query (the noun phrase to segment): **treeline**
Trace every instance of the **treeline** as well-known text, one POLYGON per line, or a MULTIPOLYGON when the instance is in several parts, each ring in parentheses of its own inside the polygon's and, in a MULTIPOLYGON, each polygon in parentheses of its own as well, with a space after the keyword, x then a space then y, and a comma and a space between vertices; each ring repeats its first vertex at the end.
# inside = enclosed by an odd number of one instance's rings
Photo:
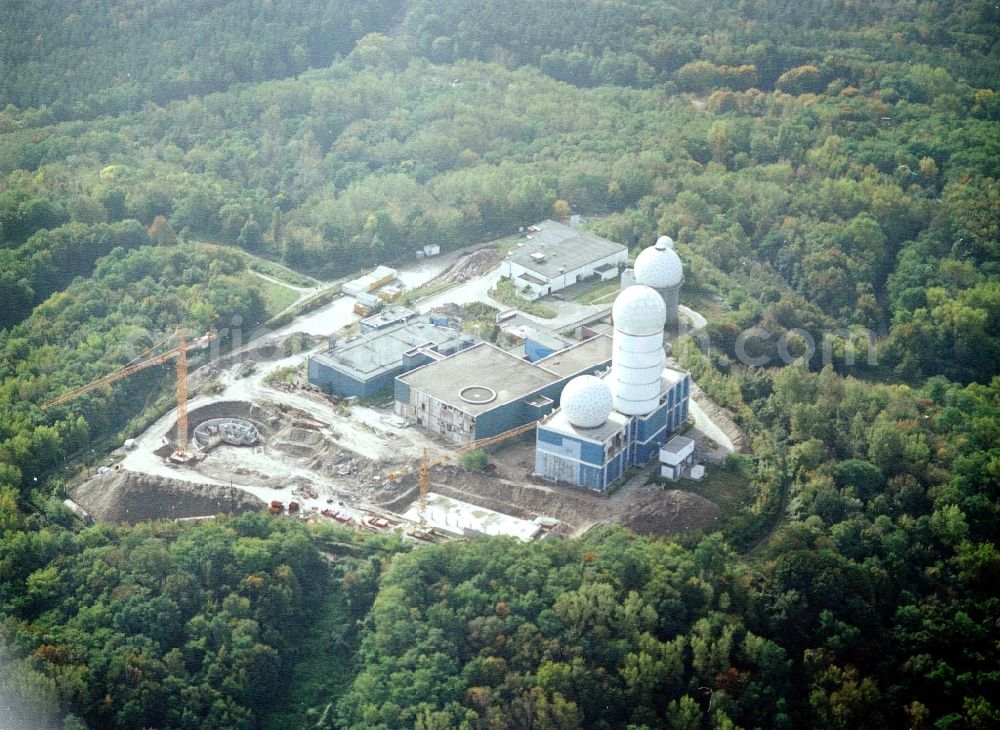
MULTIPOLYGON (((708 98, 707 114, 659 91, 577 90, 530 72, 471 64, 442 68, 402 63, 388 39, 366 38, 346 63, 302 78, 184 102, 93 128, 76 124, 5 135, 13 166, 40 164, 44 177, 10 173, 0 214, 9 245, 67 220, 93 225, 133 217, 147 224, 162 213, 183 236, 223 241, 328 277, 403 256, 430 240, 453 249, 563 210, 618 211, 598 222, 597 231, 634 247, 669 229, 692 260, 691 292, 700 285, 727 299, 735 314, 713 324, 712 336, 731 357, 737 332, 763 322, 775 335, 801 327, 818 342, 824 328, 848 327, 880 337, 879 361, 911 380, 939 373, 962 380, 989 378, 996 352, 995 277, 998 186, 995 94, 986 89, 953 98, 953 108, 911 104, 876 90, 865 93, 850 86, 810 99, 778 93, 716 91, 708 98), (965 314, 953 318, 942 304, 956 300, 965 314), (623 123, 635 130, 625 137, 617 132, 623 123)), ((30 302, 31 273, 4 279, 17 301, 30 302)))
POLYGON ((531 727, 987 727, 1000 724, 997 679, 998 357, 1000 353, 1000 154, 995 5, 988 3, 463 2, 414 2, 404 19, 400 3, 107 3, 3 6, 0 23, 20 31, 0 49, 0 98, 15 101, 0 113, 0 475, 0 615, 20 673, 47 688, 70 727, 531 727), (710 315, 709 344, 683 341, 673 351, 714 399, 731 408, 753 439, 753 457, 739 457, 753 499, 727 513, 718 536, 689 536, 679 545, 605 529, 582 541, 532 545, 487 540, 425 548, 390 560, 403 547, 386 539, 372 560, 345 535, 312 535, 325 549, 358 557, 329 571, 299 527, 253 516, 202 527, 79 528, 51 496, 101 439, 143 425, 134 415, 160 393, 169 369, 153 369, 48 414, 38 403, 117 368, 179 327, 251 326, 265 316, 259 285, 238 253, 194 242, 199 238, 230 245, 327 277, 405 256, 428 241, 451 249, 569 210, 593 216, 592 229, 635 248, 669 232, 686 262, 685 298, 710 315), (321 642, 302 639, 312 621, 342 628, 321 642), (288 75, 347 56, 294 79, 238 84, 288 75), (787 356, 806 355, 808 367, 782 367, 787 356), (401 36, 369 34, 402 21, 401 36), (834 367, 822 369, 827 330, 834 367), (286 689, 295 706, 277 706, 286 689))
POLYGON ((753 500, 722 522, 725 535, 690 536, 682 543, 636 537, 620 529, 601 529, 583 539, 529 544, 494 538, 426 547, 406 554, 399 541, 362 540, 330 527, 308 536, 297 524, 257 514, 206 526, 66 529, 70 518, 55 501, 41 500, 30 516, 19 509, 14 485, 0 489, 2 637, 19 655, 17 688, 30 698, 60 702, 69 727, 264 727, 313 726, 322 728, 701 727, 988 727, 1000 720, 996 705, 998 525, 1000 494, 995 473, 999 383, 961 387, 936 377, 919 389, 868 383, 799 367, 769 370, 738 367, 726 375, 691 347, 677 353, 713 397, 732 408, 754 436, 754 455, 745 459, 753 500), (342 557, 331 577, 313 541, 342 557))
POLYGON ((357 1, 329 0, 290 3, 241 0, 178 2, 142 2, 109 0, 81 3, 70 0, 54 0, 43 5, 31 3, 5 3, 0 9, 0 25, 9 30, 0 49, 0 107, 39 108, 48 119, 83 119, 141 109, 143 105, 223 90, 235 84, 287 77, 313 67, 326 66, 335 56, 348 54, 358 38, 367 33, 386 29, 402 5, 398 0, 357 1))
POLYGON ((95 260, 117 248, 131 248, 149 244, 150 240, 145 229, 136 220, 113 224, 69 224, 49 230, 44 228, 31 236, 27 242, 15 248, 0 249, 0 297, 6 304, 0 314, 0 327, 6 327, 17 323, 30 314, 33 308, 52 294, 63 289, 77 276, 89 276, 95 260))

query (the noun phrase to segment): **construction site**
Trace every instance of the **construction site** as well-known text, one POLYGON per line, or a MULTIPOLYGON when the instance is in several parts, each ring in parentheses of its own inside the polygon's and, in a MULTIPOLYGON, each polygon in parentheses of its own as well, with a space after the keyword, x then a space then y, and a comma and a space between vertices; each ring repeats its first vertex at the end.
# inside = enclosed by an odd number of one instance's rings
MULTIPOLYGON (((683 432, 693 440, 698 463, 718 464, 729 451, 745 449, 745 438, 719 408, 709 418, 700 404, 712 406, 695 387, 689 415, 687 377, 661 353, 675 333, 665 333, 663 321, 649 341, 658 339, 659 355, 648 361, 655 376, 650 409, 627 411, 628 388, 639 388, 620 374, 631 365, 621 359, 637 337, 621 329, 629 313, 610 301, 586 305, 549 297, 557 316, 546 320, 492 300, 503 254, 488 247, 444 256, 422 256, 410 267, 380 270, 353 286, 392 285, 392 302, 403 288, 433 292, 376 315, 370 291, 360 312, 346 293, 328 307, 330 314, 315 312, 224 357, 205 358, 214 335, 185 338, 184 333, 119 371, 61 396, 48 405, 59 404, 157 364, 175 363, 178 406, 110 455, 106 467, 68 490, 67 505, 87 519, 132 523, 153 519, 207 519, 216 514, 263 510, 288 518, 322 520, 369 531, 395 531, 416 542, 501 534, 527 540, 579 535, 597 524, 622 524, 643 533, 662 535, 709 527, 721 515, 717 504, 661 477, 652 461, 671 435, 683 432), (562 423, 563 455, 572 440, 585 467, 587 449, 614 424, 625 424, 608 439, 595 467, 625 463, 606 483, 548 475, 539 466, 548 422, 562 423), (593 404, 566 400, 585 378, 600 382, 615 398, 597 427, 574 415, 593 404), (337 313, 317 346, 286 356, 286 345, 302 328, 314 335, 317 317, 337 313), (470 338, 472 319, 495 311, 491 339, 470 338), (375 353, 379 387, 350 391, 366 377, 365 351, 375 353), (503 339, 503 330, 535 331, 534 347, 525 347, 527 337, 503 339)), ((630 282, 621 289, 630 295, 657 290, 630 282)), ((688 328, 699 327, 698 317, 680 308, 688 328)))

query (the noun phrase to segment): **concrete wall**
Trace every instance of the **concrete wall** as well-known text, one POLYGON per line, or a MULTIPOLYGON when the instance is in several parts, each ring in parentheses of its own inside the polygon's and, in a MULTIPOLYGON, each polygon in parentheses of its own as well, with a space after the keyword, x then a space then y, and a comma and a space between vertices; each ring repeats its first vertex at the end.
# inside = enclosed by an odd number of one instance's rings
MULTIPOLYGON (((474 417, 448 405, 410 386, 402 381, 396 380, 393 387, 395 400, 394 412, 408 421, 460 444, 497 435, 539 419, 551 412, 557 406, 564 386, 576 374, 560 379, 511 402, 498 404, 474 417), (528 402, 538 396, 545 396, 553 402, 541 408, 532 407, 528 402)), ((605 369, 611 361, 607 360, 592 367, 584 372, 593 373, 605 369)), ((600 463, 599 456, 595 463, 600 463)))

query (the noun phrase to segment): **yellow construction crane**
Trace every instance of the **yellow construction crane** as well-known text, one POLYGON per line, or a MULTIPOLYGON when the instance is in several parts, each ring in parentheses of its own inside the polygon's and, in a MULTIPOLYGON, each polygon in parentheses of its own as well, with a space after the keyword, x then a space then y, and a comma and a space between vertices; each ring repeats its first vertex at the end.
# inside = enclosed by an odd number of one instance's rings
MULTIPOLYGON (((144 361, 131 363, 97 380, 70 390, 58 397, 43 403, 42 408, 51 408, 62 404, 140 371, 176 358, 176 370, 177 376, 176 395, 178 412, 177 423, 177 442, 175 452, 171 455, 171 459, 183 463, 190 459, 188 447, 187 394, 187 352, 192 349, 205 347, 216 338, 214 334, 208 333, 191 344, 187 344, 183 330, 179 329, 176 334, 177 347, 144 361)), ((156 345, 139 356, 141 357, 160 346, 156 345)))
MULTIPOLYGON (((494 436, 474 441, 458 448, 452 453, 447 453, 428 458, 427 449, 423 449, 423 456, 417 465, 419 497, 418 506, 418 511, 421 529, 426 526, 425 516, 426 502, 430 484, 430 469, 451 459, 454 454, 462 454, 502 442, 535 428, 537 422, 533 421, 523 425, 494 436)), ((401 470, 390 472, 386 475, 389 480, 399 480, 413 472, 414 467, 410 466, 401 470)))

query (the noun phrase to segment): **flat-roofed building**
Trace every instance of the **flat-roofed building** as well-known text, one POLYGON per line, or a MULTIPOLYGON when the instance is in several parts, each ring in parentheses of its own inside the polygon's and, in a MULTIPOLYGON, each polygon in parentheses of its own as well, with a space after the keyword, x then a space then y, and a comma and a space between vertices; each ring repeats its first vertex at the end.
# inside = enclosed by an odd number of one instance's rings
POLYGON ((380 329, 375 329, 334 346, 329 351, 308 357, 308 381, 332 394, 347 397, 370 397, 392 390, 394 378, 400 374, 455 353, 474 344, 478 340, 453 328, 434 326, 427 317, 404 321, 398 321, 380 329))
POLYGON ((418 503, 414 503, 405 514, 405 518, 414 522, 423 521, 427 526, 471 538, 484 535, 495 536, 511 536, 525 542, 553 537, 561 532, 562 524, 556 519, 540 516, 533 521, 509 515, 433 492, 428 492, 426 499, 426 508, 421 516, 418 503))
MULTIPOLYGON (((417 312, 402 306, 395 306, 387 308, 378 313, 360 321, 360 330, 361 334, 366 334, 370 332, 387 328, 400 322, 404 322, 417 317, 417 312)), ((437 323, 432 320, 432 323, 437 323)))
POLYGON ((450 356, 398 376, 395 380, 395 413, 459 445, 494 436, 542 418, 556 407, 563 385, 574 376, 606 370, 611 361, 612 341, 607 337, 596 337, 531 363, 488 343, 481 343, 450 356))
POLYGON ((660 450, 661 475, 674 481, 680 479, 684 472, 694 464, 694 453, 695 443, 692 439, 678 435, 669 440, 660 450))
POLYGON ((526 299, 533 300, 594 276, 606 281, 617 277, 620 269, 627 263, 628 253, 627 247, 591 233, 583 232, 551 220, 547 220, 529 229, 529 240, 511 252, 501 265, 500 272, 502 276, 510 277, 520 293, 526 299))
POLYGON ((357 296, 362 293, 373 293, 381 287, 394 281, 397 276, 397 271, 389 267, 379 265, 372 271, 348 282, 344 283, 341 290, 345 295, 352 296, 357 296))

